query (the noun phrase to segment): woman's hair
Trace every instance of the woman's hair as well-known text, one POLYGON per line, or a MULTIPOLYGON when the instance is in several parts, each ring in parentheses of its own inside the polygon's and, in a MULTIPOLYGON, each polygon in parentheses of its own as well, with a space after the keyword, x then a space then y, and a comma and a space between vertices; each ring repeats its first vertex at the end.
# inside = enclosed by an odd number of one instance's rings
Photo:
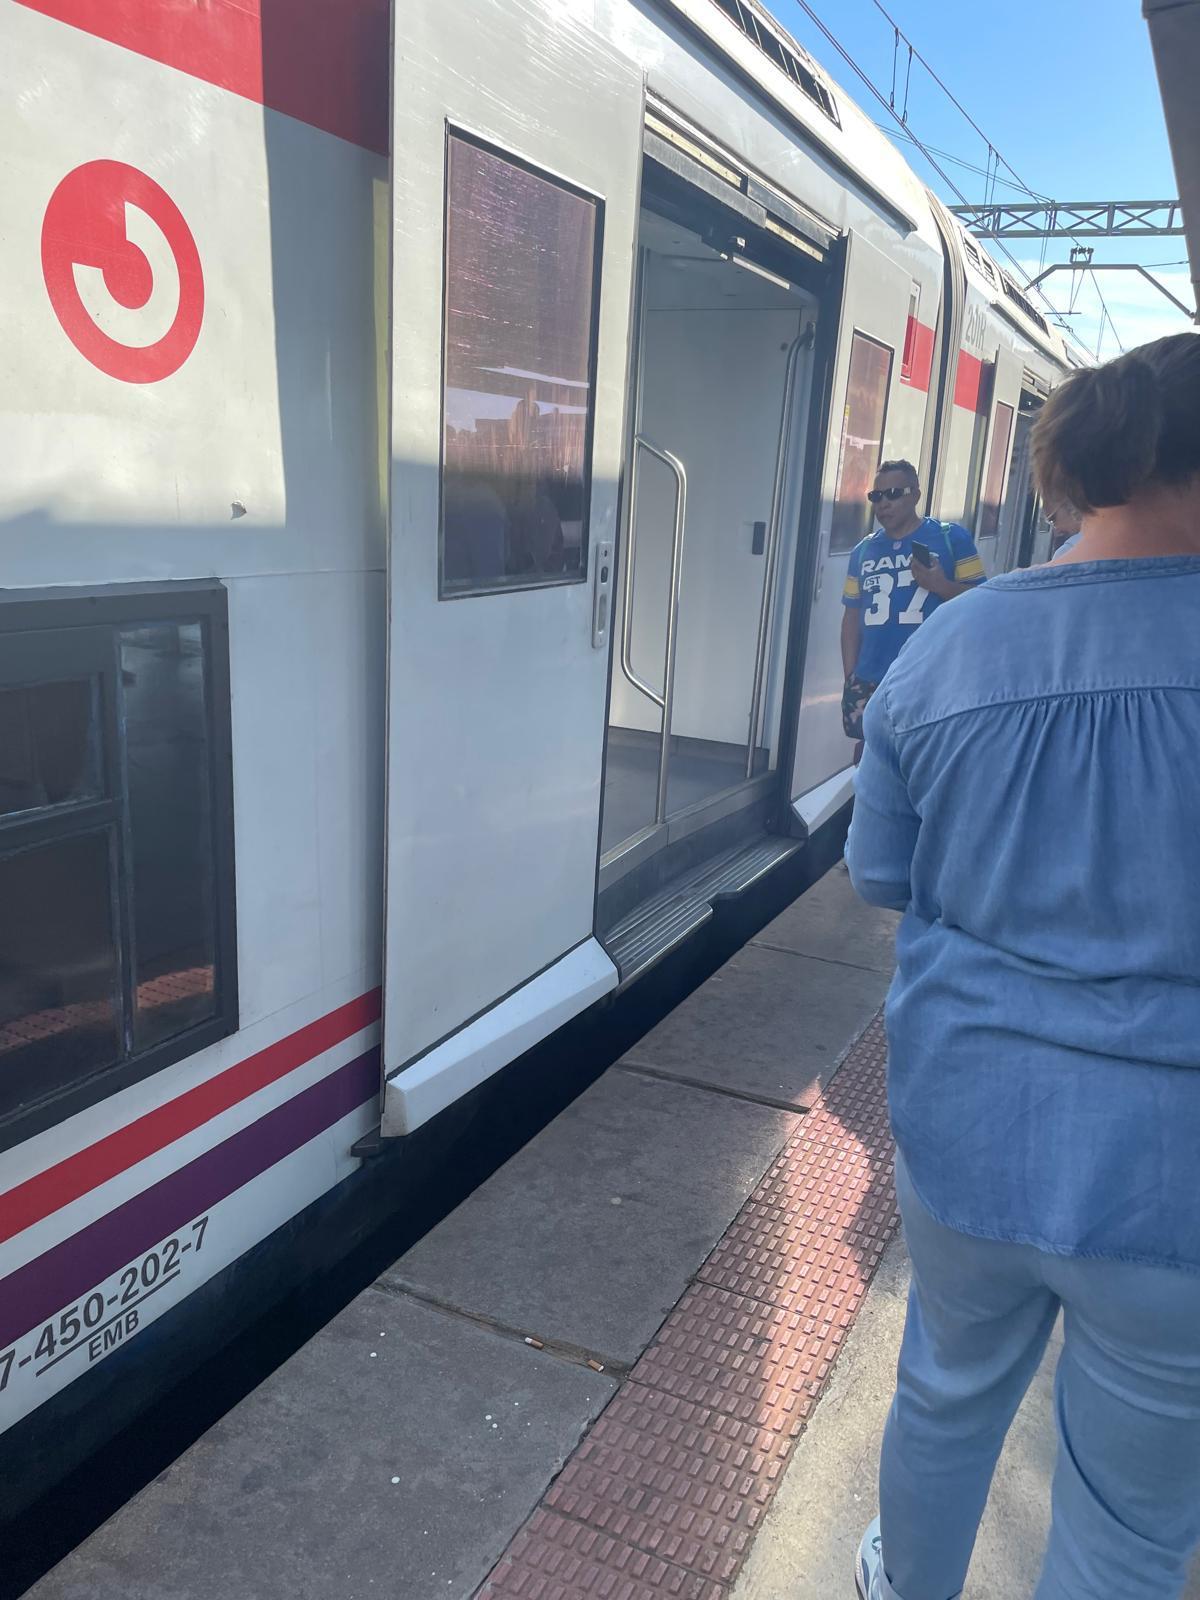
POLYGON ((1185 333, 1149 343, 1101 367, 1076 373, 1051 396, 1034 426, 1033 445, 1038 484, 1045 500, 1068 500, 1083 512, 1126 504, 1139 490, 1183 484, 1200 473, 1200 335, 1185 333))

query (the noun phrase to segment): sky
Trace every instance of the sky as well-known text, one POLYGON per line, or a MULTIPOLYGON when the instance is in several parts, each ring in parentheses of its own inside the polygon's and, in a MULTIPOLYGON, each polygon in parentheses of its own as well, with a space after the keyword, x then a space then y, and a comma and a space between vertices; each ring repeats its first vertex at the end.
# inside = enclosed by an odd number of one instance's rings
MULTIPOLYGON (((1006 5, 964 0, 881 0, 887 11, 1030 190, 1062 201, 1171 199, 1177 192, 1146 24, 1138 0, 1012 0, 1006 5)), ((985 199, 988 147, 917 62, 908 89, 908 127, 925 143, 982 171, 937 158, 970 203, 985 199)), ((1102 355, 1189 328, 1189 320, 1135 273, 1099 273, 1097 278, 1117 332, 1103 326, 1102 355)), ((891 97, 895 34, 873 0, 808 0, 815 13, 887 98, 891 97)), ((951 205, 958 202, 795 0, 765 0, 771 10, 835 81, 878 121, 888 123, 911 166, 951 205)), ((1094 241, 1096 262, 1141 262, 1187 304, 1192 299, 1184 239, 1180 237, 1094 241)), ((1096 286, 1089 280, 1075 283, 1074 315, 1067 320, 1075 335, 1095 354, 1103 323, 1096 286)), ((1007 245, 1029 275, 1042 265, 1042 242, 1015 239, 1007 245)), ((1043 286, 1057 310, 1071 309, 1073 276, 1059 272, 1043 286)), ((1043 262, 1068 261, 1071 240, 1050 240, 1043 262)), ((902 109, 908 56, 904 45, 897 66, 897 109, 902 109)), ((1015 188, 996 188, 997 196, 1025 199, 1015 188)))

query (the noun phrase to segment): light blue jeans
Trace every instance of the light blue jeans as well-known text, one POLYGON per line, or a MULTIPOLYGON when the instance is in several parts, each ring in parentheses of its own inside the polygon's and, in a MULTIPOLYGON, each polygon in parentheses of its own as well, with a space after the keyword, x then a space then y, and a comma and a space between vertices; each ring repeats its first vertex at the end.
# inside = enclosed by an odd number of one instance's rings
POLYGON ((889 1600, 953 1600, 962 1589, 1003 1439, 1045 1351, 1060 1308, 1064 1316, 1064 1347, 1057 1371, 1055 1401, 1059 1446, 1052 1493, 1053 1526, 1035 1600, 1173 1600, 1183 1589, 1191 1553, 1200 1539, 1200 1276, 1109 1260, 1052 1256, 1029 1246, 984 1240, 943 1227, 926 1211, 899 1161, 896 1181, 912 1267, 912 1283, 895 1398, 885 1434, 880 1473, 882 1553, 889 1600))

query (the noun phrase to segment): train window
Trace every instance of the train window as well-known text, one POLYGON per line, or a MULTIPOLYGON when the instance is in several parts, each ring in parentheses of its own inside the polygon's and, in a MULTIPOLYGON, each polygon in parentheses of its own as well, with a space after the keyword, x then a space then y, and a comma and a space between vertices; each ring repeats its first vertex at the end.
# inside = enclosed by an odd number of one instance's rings
POLYGON ((894 353, 891 348, 855 330, 853 337, 839 449, 839 461, 830 536, 830 554, 847 552, 871 529, 870 509, 866 498, 881 458, 894 353))
POLYGON ((122 629, 119 638, 130 849, 128 866, 133 908, 133 1043, 142 1050, 209 1018, 215 1009, 215 953, 212 786, 207 778, 212 761, 205 692, 203 631, 199 622, 167 622, 122 629))
POLYGON ((911 286, 909 306, 901 364, 901 378, 906 381, 912 381, 915 364, 919 330, 919 320, 921 293, 920 285, 915 282, 911 286))
POLYGON ((0 903, 21 913, 0 919, 0 1144, 22 1138, 202 1047, 236 1027, 227 661, 224 591, 214 583, 144 587, 125 594, 94 590, 71 600, 9 592, 0 603, 0 903))
POLYGON ((976 530, 976 537, 994 537, 998 534, 1005 470, 1014 421, 1014 407, 1005 403, 997 403, 987 475, 976 530))
POLYGON ((23 912, 0 919, 0 1090, 6 1110, 19 1109, 71 1085, 75 1079, 117 1064, 122 1050, 118 944, 113 915, 112 832, 107 827, 58 839, 0 856, 0 904, 23 912))
POLYGON ((96 798, 98 794, 95 683, 87 676, 0 688, 0 816, 96 798))
POLYGON ((839 122, 837 109, 830 92, 818 78, 810 61, 801 58, 800 46, 789 35, 783 36, 774 17, 757 14, 749 3, 743 5, 742 0, 715 0, 716 4, 752 42, 789 76, 793 83, 835 123, 839 122))
POLYGON ((585 579, 601 215, 599 203, 459 135, 450 135, 448 152, 440 594, 447 597, 585 579))

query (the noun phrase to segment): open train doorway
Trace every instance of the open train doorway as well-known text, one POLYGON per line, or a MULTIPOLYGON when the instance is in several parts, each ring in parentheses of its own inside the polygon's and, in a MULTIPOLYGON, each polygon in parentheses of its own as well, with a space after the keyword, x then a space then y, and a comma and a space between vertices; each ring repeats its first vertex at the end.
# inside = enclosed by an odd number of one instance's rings
POLYGON ((1000 523, 999 549, 993 570, 1000 571, 1027 567, 1048 559, 1052 528, 1041 513, 1043 509, 1034 476, 1032 443, 1033 427, 1044 402, 1040 395, 1023 388, 1016 420, 1013 449, 1000 523))
POLYGON ((766 266, 735 223, 687 200, 662 209, 644 204, 640 222, 625 498, 614 612, 614 642, 602 817, 600 931, 688 866, 692 867, 765 829, 775 805, 782 692, 812 376, 819 288, 808 279, 815 262, 801 253, 777 251, 766 266))

